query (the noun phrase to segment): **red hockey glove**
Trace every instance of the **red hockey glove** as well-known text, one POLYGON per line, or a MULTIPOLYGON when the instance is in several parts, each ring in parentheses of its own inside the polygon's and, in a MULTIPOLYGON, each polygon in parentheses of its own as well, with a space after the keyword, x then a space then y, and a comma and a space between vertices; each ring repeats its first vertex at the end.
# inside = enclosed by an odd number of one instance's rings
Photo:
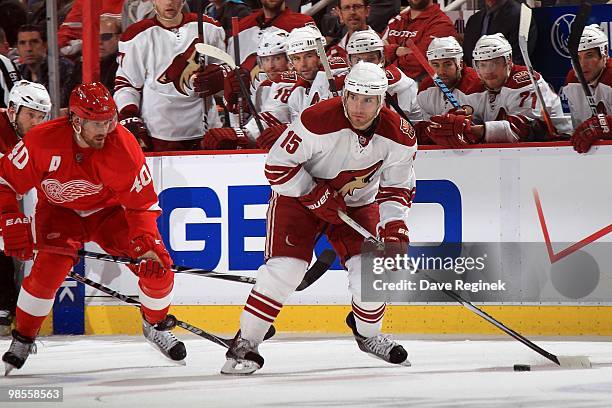
MULTIPOLYGON (((233 70, 228 72, 224 80, 224 97, 227 110, 233 113, 238 114, 240 110, 239 98, 242 97, 242 111, 248 111, 248 103, 245 99, 241 91, 239 80, 235 70, 233 70)), ((250 87, 249 73, 245 68, 240 68, 239 72, 248 93, 250 87)))
POLYGON ((239 147, 245 147, 249 144, 249 140, 241 128, 214 128, 207 132, 200 143, 200 148, 207 150, 235 150, 239 147))
POLYGON ((204 67, 201 67, 194 73, 193 80, 194 91, 202 97, 209 97, 223 90, 224 86, 224 79, 231 70, 227 65, 223 64, 222 65, 216 64, 209 64, 204 67))
POLYGON ((417 138, 418 145, 428 145, 435 144, 431 138, 429 130, 429 126, 431 125, 431 122, 423 120, 423 121, 414 122, 414 127, 417 138))
POLYGON ((119 123, 132 133, 143 150, 149 150, 151 146, 151 143, 147 128, 141 118, 140 119, 138 108, 134 105, 129 105, 124 107, 119 114, 119 123))
MULTIPOLYGON (((599 124, 599 117, 593 116, 585 121, 576 128, 570 139, 575 151, 579 153, 584 153, 588 152, 592 144, 597 140, 612 137, 610 134, 606 135, 599 124)), ((610 129, 610 121, 608 121, 608 117, 605 118, 608 125, 610 129)))
POLYGON ((319 182, 310 193, 298 198, 301 203, 315 214, 319 218, 328 223, 338 225, 344 222, 338 217, 338 210, 346 211, 346 204, 343 197, 335 190, 325 182, 319 182))
POLYGON ((131 249, 130 257, 143 260, 132 269, 139 277, 151 279, 152 278, 161 278, 171 269, 172 261, 166 249, 161 240, 149 235, 142 235, 131 241, 131 249))
POLYGON ((285 123, 284 124, 272 126, 264 130, 256 140, 257 145, 262 149, 269 151, 276 141, 284 132, 288 127, 285 123))
POLYGON ((435 115, 430 118, 432 124, 429 128, 429 134, 431 138, 438 145, 454 148, 462 148, 468 145, 476 143, 479 141, 477 136, 471 130, 471 119, 469 116, 452 114, 447 114, 443 115, 435 115))
POLYGON ((4 252, 7 256, 11 256, 23 261, 32 259, 34 250, 32 230, 29 218, 19 211, 12 213, 7 213, 0 215, 0 226, 2 229, 2 234, 4 241, 4 252))
POLYGON ((384 253, 386 257, 394 257, 397 255, 403 255, 407 254, 409 240, 408 229, 403 221, 395 220, 387 223, 383 228, 379 228, 378 234, 381 241, 383 241, 385 249, 384 253))

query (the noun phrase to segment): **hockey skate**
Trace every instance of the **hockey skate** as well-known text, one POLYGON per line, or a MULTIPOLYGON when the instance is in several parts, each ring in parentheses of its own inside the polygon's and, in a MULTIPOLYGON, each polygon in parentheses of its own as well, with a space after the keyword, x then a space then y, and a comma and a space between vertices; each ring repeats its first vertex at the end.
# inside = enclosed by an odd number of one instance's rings
POLYGON ((227 359, 221 370, 221 374, 234 375, 249 375, 261 368, 264 364, 264 359, 258 352, 257 346, 256 346, 250 341, 241 337, 240 331, 239 330, 226 354, 227 359))
POLYGON ((143 335, 149 343, 160 351, 168 358, 175 361, 181 361, 185 359, 187 353, 183 342, 179 341, 170 330, 172 330, 176 325, 176 318, 171 315, 167 315, 165 320, 153 325, 148 322, 143 318, 143 335))
POLYGON ((411 363, 407 359, 407 353, 401 345, 394 341, 387 335, 379 334, 375 336, 366 338, 362 336, 357 332, 355 319, 352 311, 347 316, 346 321, 347 325, 352 329, 356 341, 360 350, 365 352, 372 356, 383 360, 390 363, 405 366, 411 366, 411 363))
POLYGON ((0 336, 9 336, 11 333, 11 327, 13 318, 13 314, 8 310, 0 310, 0 336))
POLYGON ((29 354, 36 354, 36 346, 33 339, 20 335, 15 329, 12 332, 13 339, 8 351, 4 353, 2 359, 5 364, 5 377, 14 369, 20 369, 24 364, 29 354))

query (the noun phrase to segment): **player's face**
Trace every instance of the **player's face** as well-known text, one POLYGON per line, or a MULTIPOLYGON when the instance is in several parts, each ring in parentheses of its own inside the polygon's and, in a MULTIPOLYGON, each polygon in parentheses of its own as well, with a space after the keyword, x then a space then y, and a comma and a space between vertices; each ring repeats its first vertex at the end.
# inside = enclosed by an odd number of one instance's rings
POLYGON ((478 75, 487 87, 487 88, 496 90, 501 88, 506 81, 508 73, 506 61, 504 57, 499 57, 493 59, 481 61, 475 61, 475 65, 478 75))
POLYGON ((100 31, 99 54, 100 58, 104 58, 111 55, 116 53, 118 49, 118 44, 120 33, 119 28, 117 24, 113 24, 107 21, 105 21, 100 23, 100 31))
POLYGON ((411 9, 418 10, 424 10, 430 3, 431 5, 431 0, 409 0, 408 2, 411 9))
POLYGON ((362 130, 368 127, 376 117, 379 105, 379 96, 357 94, 352 92, 347 91, 345 98, 345 106, 348 117, 354 128, 362 130))
POLYGON ((306 51, 301 53, 293 54, 290 57, 291 62, 295 71, 301 76, 305 79, 310 81, 314 80, 319 69, 320 60, 316 51, 312 50, 310 51, 306 51))
POLYGON ((459 69, 454 58, 444 58, 430 61, 430 64, 436 73, 445 84, 448 88, 454 88, 458 81, 458 73, 459 69))
POLYGON ((280 11, 284 4, 285 0, 261 0, 262 7, 265 9, 272 11, 280 11))
POLYGON ((285 54, 277 54, 270 56, 260 57, 261 68, 271 80, 277 80, 281 73, 288 70, 288 60, 285 54))
POLYGON ((171 20, 177 17, 177 16, 181 11, 183 4, 183 0, 153 0, 153 3, 159 15, 162 19, 171 20))
POLYGON ((25 65, 42 63, 46 56, 46 44, 42 39, 40 33, 33 31, 33 32, 26 31, 18 33, 17 41, 17 47, 20 59, 25 65))
POLYGON ((98 121, 90 120, 76 119, 81 125, 80 139, 88 146, 94 149, 103 149, 107 135, 115 129, 117 122, 117 118, 115 117, 110 119, 98 121))
POLYGON ((41 123, 45 120, 46 114, 45 112, 39 111, 28 107, 22 106, 19 110, 15 121, 18 131, 21 136, 25 136, 28 131, 35 126, 41 123))
POLYGON ((590 83, 597 79, 603 69, 605 65, 605 59, 600 53, 598 48, 594 48, 583 51, 578 51, 579 61, 580 65, 583 71, 586 81, 590 83))
POLYGON ((360 61, 368 62, 373 63, 377 65, 381 64, 382 60, 380 51, 372 51, 368 52, 349 55, 349 62, 352 67, 360 61))
POLYGON ((363 0, 341 0, 339 4, 339 14, 340 22, 345 25, 350 32, 367 29, 367 25, 366 20, 369 14, 370 8, 364 4, 363 0))

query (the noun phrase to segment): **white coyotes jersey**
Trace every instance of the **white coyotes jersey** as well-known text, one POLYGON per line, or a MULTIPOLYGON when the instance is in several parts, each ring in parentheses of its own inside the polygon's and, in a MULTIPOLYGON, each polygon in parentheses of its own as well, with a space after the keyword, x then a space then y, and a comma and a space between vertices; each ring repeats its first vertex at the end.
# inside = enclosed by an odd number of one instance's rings
MULTIPOLYGON (((529 141, 534 137, 540 140, 546 140, 546 134, 531 135, 529 123, 536 119, 543 125, 539 127, 545 133, 541 111, 541 107, 538 101, 532 84, 525 66, 514 65, 511 70, 507 81, 499 92, 487 91, 482 83, 477 89, 470 90, 468 97, 469 104, 474 108, 474 115, 475 121, 482 120, 485 126, 485 141, 489 143, 529 141)), ((559 97, 539 74, 535 72, 537 81, 554 126, 559 134, 570 134, 572 129, 570 117, 564 115, 559 97)))
POLYGON ((415 133, 409 123, 387 108, 381 110, 378 123, 370 139, 355 132, 345 116, 341 97, 324 101, 305 110, 297 121, 291 124, 270 150, 265 167, 265 174, 275 192, 283 196, 298 197, 309 194, 319 180, 325 180, 337 191, 342 194, 347 205, 353 207, 362 206, 377 201, 380 205, 380 226, 392 220, 407 221, 407 216, 415 189, 415 177, 413 163, 417 148, 415 133))
MULTIPOLYGON (((570 109, 573 125, 575 128, 593 115, 581 85, 579 82, 573 69, 568 74, 565 85, 562 89, 563 94, 567 98, 570 109)), ((598 112, 606 115, 612 113, 612 59, 609 58, 606 65, 595 86, 590 87, 598 112)))
MULTIPOLYGON (((120 111, 126 106, 132 104, 140 108, 141 115, 152 137, 163 140, 172 141, 189 140, 202 137, 205 131, 205 120, 208 119, 208 128, 220 127, 221 123, 212 98, 208 102, 209 111, 205 113, 202 99, 196 96, 192 89, 191 76, 198 68, 195 58, 195 45, 198 41, 196 14, 184 14, 180 25, 172 29, 164 28, 155 18, 143 20, 130 26, 120 39, 118 60, 119 66, 116 74, 114 98, 120 111)), ((204 39, 209 44, 224 50, 224 30, 215 20, 204 16, 204 39)))
MULTIPOLYGON (((428 76, 420 83, 417 97, 417 101, 422 110, 424 120, 429 120, 431 116, 445 114, 453 108, 452 104, 448 101, 440 89, 434 83, 432 79, 428 76)), ((461 106, 469 103, 466 94, 470 88, 478 86, 481 82, 475 70, 470 67, 463 67, 461 74, 461 79, 455 88, 450 90, 461 106)))
POLYGON ((387 91, 391 98, 394 98, 397 102, 399 106, 411 121, 419 121, 423 119, 423 115, 420 107, 417 102, 417 96, 418 86, 416 82, 407 76, 395 66, 391 65, 386 68, 385 70, 388 81, 388 87, 387 91))

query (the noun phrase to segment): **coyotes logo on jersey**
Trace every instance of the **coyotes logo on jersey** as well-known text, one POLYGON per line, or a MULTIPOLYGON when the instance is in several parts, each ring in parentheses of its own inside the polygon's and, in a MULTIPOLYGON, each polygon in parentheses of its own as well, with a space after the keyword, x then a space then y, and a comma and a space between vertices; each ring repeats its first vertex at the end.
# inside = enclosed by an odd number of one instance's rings
POLYGON ((346 170, 339 173, 334 179, 330 181, 331 186, 339 192, 343 196, 352 196, 356 190, 364 188, 370 183, 375 173, 379 170, 383 163, 383 161, 381 160, 373 165, 361 170, 346 170))
POLYGON ((157 80, 163 84, 173 83, 176 90, 180 93, 187 96, 188 94, 185 88, 188 87, 190 76, 200 67, 196 60, 195 44, 199 42, 199 40, 195 38, 185 52, 176 56, 168 67, 157 80))
POLYGON ((55 179, 46 179, 41 182, 41 186, 47 197, 53 204, 61 204, 74 201, 85 196, 94 195, 100 192, 103 188, 103 184, 94 184, 85 180, 72 180, 62 183, 55 179))

